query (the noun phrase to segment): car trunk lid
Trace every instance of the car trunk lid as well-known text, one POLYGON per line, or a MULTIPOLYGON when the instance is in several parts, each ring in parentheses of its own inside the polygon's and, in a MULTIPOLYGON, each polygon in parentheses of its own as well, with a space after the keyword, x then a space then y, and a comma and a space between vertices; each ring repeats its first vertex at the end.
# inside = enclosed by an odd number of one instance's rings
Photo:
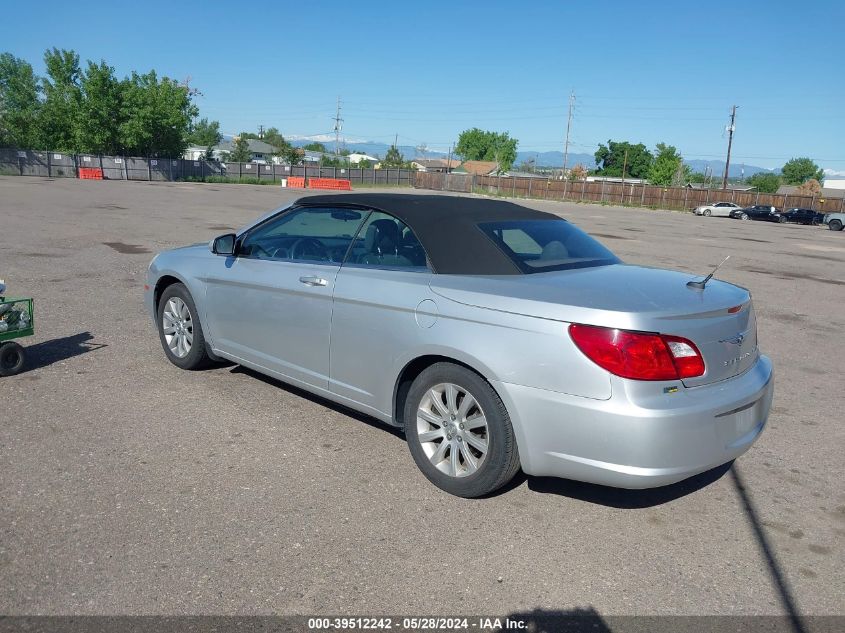
POLYGON ((430 286, 435 293, 458 302, 483 308, 566 322, 675 335, 690 339, 699 348, 707 368, 703 376, 683 380, 684 385, 691 387, 727 379, 747 370, 757 360, 756 319, 748 290, 712 278, 703 290, 687 287, 686 282, 698 278, 687 273, 628 265, 613 265, 536 274, 488 277, 478 276, 434 275, 430 286))

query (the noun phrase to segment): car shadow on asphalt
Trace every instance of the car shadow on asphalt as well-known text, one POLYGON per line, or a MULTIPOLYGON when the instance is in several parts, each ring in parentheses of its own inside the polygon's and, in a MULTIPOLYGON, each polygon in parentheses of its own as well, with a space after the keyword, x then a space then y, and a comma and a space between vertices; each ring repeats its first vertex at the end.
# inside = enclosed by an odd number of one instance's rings
POLYGON ((92 343, 94 336, 89 332, 81 332, 69 336, 61 337, 45 341, 32 345, 26 345, 26 338, 20 341, 25 349, 26 358, 23 373, 43 368, 62 361, 106 347, 105 343, 92 343))
POLYGON ((732 461, 674 484, 651 489, 635 490, 616 488, 571 480, 548 477, 521 476, 512 481, 508 487, 515 487, 526 481, 529 489, 536 492, 560 495, 594 504, 623 509, 631 509, 646 508, 664 504, 695 492, 711 484, 726 474, 731 469, 732 461))
POLYGON ((236 374, 242 373, 294 395, 324 407, 334 410, 379 430, 384 431, 404 441, 404 434, 401 429, 382 422, 377 419, 349 408, 337 403, 281 381, 243 366, 233 365, 229 371, 236 374))

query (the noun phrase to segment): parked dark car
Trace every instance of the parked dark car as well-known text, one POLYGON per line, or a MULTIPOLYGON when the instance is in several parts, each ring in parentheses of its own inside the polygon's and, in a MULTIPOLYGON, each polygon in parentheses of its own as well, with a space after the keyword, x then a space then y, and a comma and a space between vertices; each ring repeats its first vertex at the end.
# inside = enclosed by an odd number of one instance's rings
POLYGON ((730 213, 730 218, 745 220, 758 220, 782 223, 787 222, 786 217, 776 207, 767 205, 755 205, 750 207, 735 210, 730 213))
POLYGON ((816 212, 812 209, 800 208, 793 208, 783 214, 787 222, 797 223, 807 225, 819 225, 823 220, 824 214, 816 212))

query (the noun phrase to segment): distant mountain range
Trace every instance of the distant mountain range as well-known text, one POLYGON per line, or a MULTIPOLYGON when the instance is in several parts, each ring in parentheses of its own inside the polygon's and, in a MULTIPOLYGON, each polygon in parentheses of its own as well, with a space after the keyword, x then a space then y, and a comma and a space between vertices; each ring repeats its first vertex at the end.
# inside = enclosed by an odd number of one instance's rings
MULTIPOLYGON (((525 150, 518 152, 514 167, 518 167, 522 162, 533 160, 538 167, 555 167, 560 168, 563 164, 563 151, 538 152, 525 150)), ((391 145, 383 143, 366 141, 354 142, 348 140, 340 146, 352 152, 358 152, 381 158, 385 155, 391 145)), ((724 161, 691 159, 684 162, 695 172, 703 173, 707 168, 716 178, 724 172, 724 161)), ((740 163, 732 162, 729 172, 730 178, 748 177, 759 172, 778 172, 766 168, 740 163)), ((590 169, 595 168, 595 159, 593 154, 581 153, 570 153, 567 160, 567 167, 581 164, 590 169)), ((421 157, 414 146, 400 145, 398 149, 406 159, 421 157)), ((301 147, 317 140, 309 138, 292 138, 290 141, 293 146, 301 147)), ((330 152, 334 151, 334 140, 321 137, 318 141, 323 143, 330 152)), ((442 152, 428 151, 424 158, 444 158, 448 155, 442 152)))

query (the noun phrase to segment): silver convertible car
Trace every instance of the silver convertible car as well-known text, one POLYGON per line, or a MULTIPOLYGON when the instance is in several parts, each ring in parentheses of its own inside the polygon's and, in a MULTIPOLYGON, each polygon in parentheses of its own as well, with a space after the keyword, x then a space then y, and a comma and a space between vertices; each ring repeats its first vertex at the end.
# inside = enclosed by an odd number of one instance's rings
POLYGON ((157 255, 150 264, 144 296, 168 360, 184 369, 197 369, 224 358, 404 429, 412 458, 429 481, 452 494, 475 498, 501 488, 521 468, 526 474, 562 477, 625 488, 645 488, 670 484, 728 462, 747 450, 764 429, 774 392, 771 360, 759 353, 754 309, 748 290, 715 279, 691 279, 690 274, 624 264, 602 245, 563 218, 502 201, 464 197, 393 194, 342 194, 307 197, 273 212, 239 233, 157 255))

